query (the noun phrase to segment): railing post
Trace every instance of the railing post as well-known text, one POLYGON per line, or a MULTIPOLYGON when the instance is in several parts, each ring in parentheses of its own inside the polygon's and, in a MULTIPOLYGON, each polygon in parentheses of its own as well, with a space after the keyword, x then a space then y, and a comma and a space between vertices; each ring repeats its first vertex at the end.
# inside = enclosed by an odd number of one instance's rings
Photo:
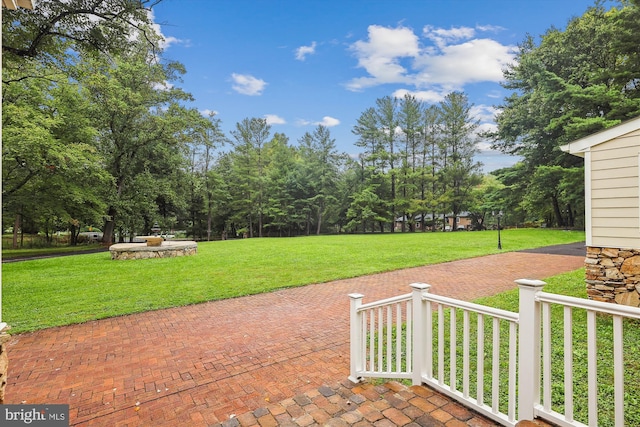
POLYGON ((518 366, 518 420, 534 420, 534 405, 539 402, 540 392, 540 312, 539 305, 536 301, 536 295, 547 284, 539 280, 520 279, 515 281, 519 288, 519 327, 518 366))
POLYGON ((349 294, 350 300, 350 375, 348 379, 356 384, 362 380, 359 372, 363 371, 364 365, 362 323, 362 313, 359 313, 358 310, 362 304, 363 294, 352 293, 354 294, 349 294))
POLYGON ((413 367, 412 378, 412 385, 421 385, 423 376, 426 372, 428 355, 431 350, 431 342, 427 339, 426 314, 425 306, 428 302, 423 301, 423 296, 428 292, 431 285, 420 283, 411 283, 412 293, 412 319, 413 327, 412 336, 413 348, 412 363, 413 367))

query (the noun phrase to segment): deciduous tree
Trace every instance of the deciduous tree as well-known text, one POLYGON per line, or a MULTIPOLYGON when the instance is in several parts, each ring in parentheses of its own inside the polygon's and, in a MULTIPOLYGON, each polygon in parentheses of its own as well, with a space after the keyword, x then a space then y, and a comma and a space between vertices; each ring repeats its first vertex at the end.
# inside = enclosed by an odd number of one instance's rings
POLYGON ((185 161, 185 144, 190 130, 189 119, 195 117, 180 103, 191 99, 190 95, 171 85, 185 69, 178 63, 159 63, 150 55, 146 44, 138 43, 131 46, 127 52, 112 58, 100 57, 86 58, 81 67, 81 81, 90 96, 93 123, 99 131, 98 148, 105 161, 105 168, 113 177, 113 186, 105 189, 104 197, 109 205, 104 226, 104 241, 109 243, 117 226, 130 225, 129 233, 148 232, 155 220, 158 210, 157 205, 150 202, 162 196, 171 200, 181 192, 162 192, 167 187, 160 182, 174 177, 180 182, 178 175, 185 161), (153 177, 154 182, 149 182, 146 177, 153 177))

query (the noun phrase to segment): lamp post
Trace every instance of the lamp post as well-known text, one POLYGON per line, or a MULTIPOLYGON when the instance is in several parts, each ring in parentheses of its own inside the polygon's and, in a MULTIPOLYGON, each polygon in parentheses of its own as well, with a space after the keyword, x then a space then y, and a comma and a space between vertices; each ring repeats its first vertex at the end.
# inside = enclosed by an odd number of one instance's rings
POLYGON ((152 232, 154 236, 158 236, 159 232, 161 231, 161 227, 159 226, 157 222, 155 222, 151 229, 151 233, 152 232))
POLYGON ((492 211, 492 215, 497 217, 498 237, 498 249, 500 250, 502 249, 501 240, 501 236, 500 232, 501 232, 500 220, 503 215, 503 213, 504 212, 500 211, 496 214, 493 212, 492 211))

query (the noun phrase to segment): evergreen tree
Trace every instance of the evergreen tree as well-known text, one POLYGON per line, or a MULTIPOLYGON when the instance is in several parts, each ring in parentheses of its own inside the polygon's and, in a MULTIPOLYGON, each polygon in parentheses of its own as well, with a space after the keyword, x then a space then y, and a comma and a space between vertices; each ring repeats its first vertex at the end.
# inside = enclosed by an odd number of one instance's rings
MULTIPOLYGON (((440 174, 440 178, 446 197, 446 202, 444 206, 447 210, 443 214, 451 213, 453 218, 457 218, 458 214, 469 207, 471 200, 471 190, 481 182, 481 164, 475 161, 474 157, 477 152, 476 141, 476 130, 478 126, 478 122, 472 118, 470 112, 472 107, 464 93, 454 92, 446 96, 444 100, 440 103, 441 139, 442 144, 440 154, 443 164, 440 174)), ((457 229, 454 224, 453 230, 457 229)))
MULTIPOLYGON (((562 226, 566 221, 561 212, 566 202, 558 198, 564 195, 573 202, 580 200, 581 186, 574 187, 574 194, 567 193, 559 188, 545 189, 548 199, 542 200, 531 192, 543 185, 561 185, 560 173, 568 179, 574 174, 574 167, 581 167, 581 160, 562 152, 558 146, 640 115, 640 86, 637 79, 640 74, 638 18, 640 14, 637 2, 623 3, 623 7, 605 10, 601 2, 588 9, 582 16, 571 19, 565 30, 553 28, 544 33, 538 45, 530 35, 522 44, 516 60, 505 72, 505 87, 513 91, 506 99, 497 118, 499 130, 491 135, 495 147, 506 153, 521 155, 524 159, 523 166, 528 170, 521 176, 528 181, 526 199, 540 201, 542 205, 528 204, 530 218, 545 217, 552 223, 562 226), (544 166, 552 168, 538 173, 537 169, 544 166), (552 169, 555 179, 548 179, 552 169), (561 173, 555 166, 563 168, 561 173)), ((570 206, 564 210, 571 212, 583 212, 582 206, 570 206)))
POLYGON ((236 129, 231 132, 234 139, 233 145, 235 149, 233 153, 234 179, 234 198, 236 205, 236 218, 242 224, 241 217, 245 217, 244 228, 249 237, 254 237, 254 228, 257 232, 259 237, 263 237, 263 229, 264 209, 266 202, 266 165, 265 146, 270 136, 270 128, 265 119, 255 118, 245 118, 242 122, 236 123, 236 129))

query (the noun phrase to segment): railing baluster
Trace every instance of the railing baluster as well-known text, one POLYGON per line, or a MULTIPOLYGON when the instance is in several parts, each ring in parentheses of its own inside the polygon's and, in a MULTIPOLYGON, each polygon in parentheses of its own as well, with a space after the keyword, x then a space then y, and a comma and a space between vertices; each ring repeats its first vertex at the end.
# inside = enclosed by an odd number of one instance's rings
POLYGON ((368 320, 368 311, 364 310, 362 314, 361 335, 362 339, 361 353, 362 357, 362 364, 363 370, 366 370, 368 365, 367 362, 367 342, 368 320))
POLYGON ((468 310, 464 310, 463 313, 463 395, 465 398, 469 398, 470 366, 470 345, 469 340, 470 330, 470 315, 468 310))
POLYGON ((371 309, 373 310, 369 310, 370 317, 369 322, 369 329, 370 341, 369 345, 370 367, 370 371, 375 371, 375 325, 376 316, 375 315, 375 310, 371 309))
POLYGON ((396 306, 396 347, 395 345, 396 353, 396 372, 401 372, 402 358, 402 340, 403 336, 402 319, 402 304, 398 303, 396 306))
POLYGON ((377 348, 377 370, 382 373, 383 369, 383 327, 384 321, 383 310, 381 306, 378 310, 377 327, 377 335, 378 339, 377 348))
POLYGON ((516 350, 517 346, 517 325, 513 322, 509 322, 509 379, 508 388, 509 392, 508 403, 508 419, 513 422, 516 420, 516 389, 517 383, 516 379, 517 375, 516 368, 516 358, 517 354, 516 350))
POLYGON ((500 332, 499 319, 495 317, 493 319, 493 340, 492 351, 493 355, 492 364, 492 411, 497 414, 499 411, 499 381, 500 375, 499 371, 500 359, 500 332))
POLYGON ((477 388, 476 392, 477 394, 476 398, 479 406, 484 404, 484 342, 485 338, 484 327, 484 314, 478 314, 477 321, 477 388))
POLYGON ((542 303, 542 333, 543 349, 542 353, 543 373, 543 402, 544 410, 548 412, 551 410, 551 357, 552 352, 551 349, 551 326, 550 303, 542 303))
POLYGON ((450 363, 450 391, 456 391, 457 373, 457 333, 456 328, 457 324, 456 315, 456 310, 454 307, 450 307, 450 349, 449 353, 450 363))
POLYGON ((614 352, 613 356, 614 368, 614 382, 615 422, 615 426, 624 426, 624 357, 623 334, 623 320, 621 316, 613 316, 613 348, 614 352))
MULTIPOLYGON (((386 359, 386 371, 390 373, 392 370, 392 355, 393 345, 392 336, 393 326, 392 322, 393 320, 392 311, 392 307, 390 304, 387 308, 386 321, 387 319, 387 333, 386 346, 387 350, 386 359)), ((397 331, 398 334, 402 331, 397 331)))
POLYGON ((413 321, 412 302, 410 299, 406 304, 406 349, 407 359, 406 363, 408 372, 413 372, 413 334, 414 328, 413 321))
POLYGON ((441 386, 444 384, 444 313, 442 304, 438 304, 438 368, 438 381, 441 386))
POLYGON ((572 423, 574 419, 574 411, 573 400, 574 398, 573 385, 573 312, 572 307, 564 306, 563 313, 564 311, 564 376, 565 412, 565 420, 572 423))
POLYGON ((596 315, 595 311, 589 310, 587 312, 587 333, 588 349, 587 353, 588 365, 588 425, 591 427, 596 427, 598 424, 597 401, 598 396, 597 379, 597 359, 596 315))
POLYGON ((433 379, 433 320, 432 305, 430 301, 425 304, 426 328, 426 353, 425 357, 426 369, 426 374, 429 379, 433 379))

